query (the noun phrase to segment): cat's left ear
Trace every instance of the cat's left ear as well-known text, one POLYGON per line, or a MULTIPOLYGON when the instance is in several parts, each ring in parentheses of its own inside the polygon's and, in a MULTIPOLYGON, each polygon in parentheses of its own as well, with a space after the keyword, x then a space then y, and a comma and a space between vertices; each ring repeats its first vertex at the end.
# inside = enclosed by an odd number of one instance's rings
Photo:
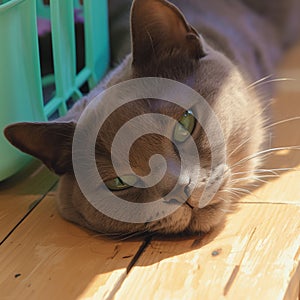
POLYGON ((131 12, 131 29, 132 41, 133 67, 143 67, 143 65, 158 62, 167 59, 192 59, 197 60, 205 55, 200 37, 194 28, 188 23, 183 15, 178 8, 169 2, 164 0, 134 0, 131 12))
POLYGON ((75 123, 71 122, 65 122, 61 123, 57 122, 49 123, 19 123, 13 124, 5 128, 4 133, 6 137, 10 142, 11 144, 20 149, 20 150, 37 158, 44 162, 47 167, 59 175, 69 172, 72 172, 72 142, 75 129, 75 123))

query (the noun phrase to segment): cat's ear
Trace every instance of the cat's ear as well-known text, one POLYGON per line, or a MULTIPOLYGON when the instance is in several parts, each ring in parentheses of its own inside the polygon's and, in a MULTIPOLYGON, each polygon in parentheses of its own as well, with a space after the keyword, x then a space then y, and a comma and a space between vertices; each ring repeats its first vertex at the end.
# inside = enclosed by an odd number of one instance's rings
POLYGON ((132 5, 131 16, 132 54, 133 52, 133 67, 139 67, 152 62, 170 58, 181 59, 193 59, 197 60, 205 55, 199 35, 193 27, 189 25, 181 12, 172 4, 167 1, 161 0, 135 0, 132 5))
POLYGON ((7 139, 16 147, 22 151, 36 157, 45 163, 46 166, 51 170, 60 175, 72 170, 72 142, 75 129, 75 123, 58 123, 55 122, 51 123, 19 123, 13 124, 5 128, 4 133, 7 139))

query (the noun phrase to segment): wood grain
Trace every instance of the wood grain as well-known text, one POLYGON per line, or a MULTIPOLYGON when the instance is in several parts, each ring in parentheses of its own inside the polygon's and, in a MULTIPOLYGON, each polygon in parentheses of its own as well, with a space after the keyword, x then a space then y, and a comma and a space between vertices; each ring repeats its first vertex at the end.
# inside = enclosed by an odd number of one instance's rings
POLYGON ((37 202, 42 199, 47 192, 52 189, 57 181, 57 177, 48 171, 48 169, 36 161, 34 161, 26 166, 24 169, 6 181, 0 183, 0 243, 34 207, 37 202))
POLYGON ((169 241, 153 241, 143 254, 131 271, 117 293, 115 299, 244 299, 283 299, 288 289, 298 289, 299 283, 299 275, 296 268, 299 264, 300 228, 300 207, 296 206, 273 204, 262 205, 258 204, 243 204, 239 212, 230 216, 226 226, 218 236, 207 236, 197 244, 197 240, 169 241), (293 282, 293 287, 289 285, 293 282))
POLYGON ((129 265, 142 244, 141 242, 121 242, 104 239, 98 235, 85 231, 77 226, 63 220, 58 215, 55 207, 54 196, 50 195, 42 201, 27 219, 13 233, 0 248, 0 263, 1 267, 0 282, 1 300, 16 299, 41 299, 45 300, 60 299, 91 299, 96 295, 96 299, 102 299, 109 296, 125 277, 129 265))

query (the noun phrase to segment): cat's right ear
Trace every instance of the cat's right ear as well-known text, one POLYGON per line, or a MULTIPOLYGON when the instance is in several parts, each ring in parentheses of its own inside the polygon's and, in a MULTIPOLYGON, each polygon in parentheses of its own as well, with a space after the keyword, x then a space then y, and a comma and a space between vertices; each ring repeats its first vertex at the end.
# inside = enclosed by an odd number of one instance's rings
POLYGON ((170 2, 163 0, 134 0, 131 11, 131 32, 132 44, 133 66, 136 68, 143 68, 148 65, 153 65, 157 67, 163 62, 169 61, 170 65, 179 61, 185 61, 198 60, 206 55, 199 35, 195 29, 188 23, 184 16, 178 8, 170 2))
POLYGON ((19 123, 13 124, 5 128, 4 133, 6 137, 10 142, 10 143, 24 152, 33 156, 34 156, 44 162, 47 167, 59 175, 72 171, 72 142, 75 129, 75 123, 71 122, 65 122, 61 123, 57 122, 51 123, 19 123))

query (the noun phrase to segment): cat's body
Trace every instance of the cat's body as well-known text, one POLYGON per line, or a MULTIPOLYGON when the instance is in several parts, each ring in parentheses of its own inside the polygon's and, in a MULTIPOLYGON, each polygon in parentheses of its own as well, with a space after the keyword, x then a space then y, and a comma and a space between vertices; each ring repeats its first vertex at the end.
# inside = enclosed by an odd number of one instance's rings
MULTIPOLYGON (((61 175, 60 185, 58 193, 58 207, 64 218, 94 230, 105 233, 126 233, 151 231, 164 233, 191 232, 207 232, 224 220, 227 211, 231 209, 236 200, 232 195, 232 189, 248 183, 240 179, 252 177, 260 162, 259 156, 240 163, 242 159, 252 156, 263 148, 264 142, 268 133, 265 128, 266 121, 265 108, 270 100, 272 92, 271 85, 265 85, 263 89, 256 90, 249 85, 272 73, 285 48, 298 39, 300 30, 300 0, 277 1, 275 7, 272 1, 220 0, 202 1, 196 0, 172 1, 183 13, 188 23, 174 6, 160 0, 136 0, 132 12, 132 53, 114 70, 86 97, 79 102, 66 116, 54 124, 44 125, 14 125, 7 130, 6 134, 10 141, 24 151, 34 155, 43 160, 48 166, 61 175), (71 154, 71 145, 75 124, 86 106, 97 94, 109 87, 123 81, 141 77, 164 77, 179 81, 191 87, 203 96, 217 115, 225 137, 227 157, 227 170, 220 190, 208 205, 201 209, 196 206, 204 189, 199 182, 195 183, 196 187, 187 202, 170 215, 160 220, 141 224, 124 223, 108 217, 96 210, 83 196, 73 174, 71 154), (201 34, 200 39, 195 29, 201 34)), ((115 134, 122 125, 135 116, 150 112, 167 114, 179 119, 183 111, 172 104, 163 103, 158 100, 139 100, 115 112, 100 131, 96 147, 96 158, 99 171, 108 180, 116 176, 109 159, 110 147, 115 134)), ((171 165, 180 163, 176 152, 168 141, 161 137, 150 136, 145 140, 141 139, 134 145, 131 160, 134 164, 134 171, 141 176, 145 176, 149 170, 148 162, 151 156, 157 153, 162 154, 171 165)), ((150 202, 164 196, 174 184, 172 176, 168 173, 161 183, 147 191, 140 191, 135 188, 130 188, 117 193, 120 197, 133 202, 150 202)), ((209 167, 211 156, 207 138, 200 127, 192 133, 198 148, 200 157, 204 164, 204 169, 209 167)), ((190 183, 198 166, 190 169, 190 183)), ((118 49, 126 49, 126 44, 118 49)))

